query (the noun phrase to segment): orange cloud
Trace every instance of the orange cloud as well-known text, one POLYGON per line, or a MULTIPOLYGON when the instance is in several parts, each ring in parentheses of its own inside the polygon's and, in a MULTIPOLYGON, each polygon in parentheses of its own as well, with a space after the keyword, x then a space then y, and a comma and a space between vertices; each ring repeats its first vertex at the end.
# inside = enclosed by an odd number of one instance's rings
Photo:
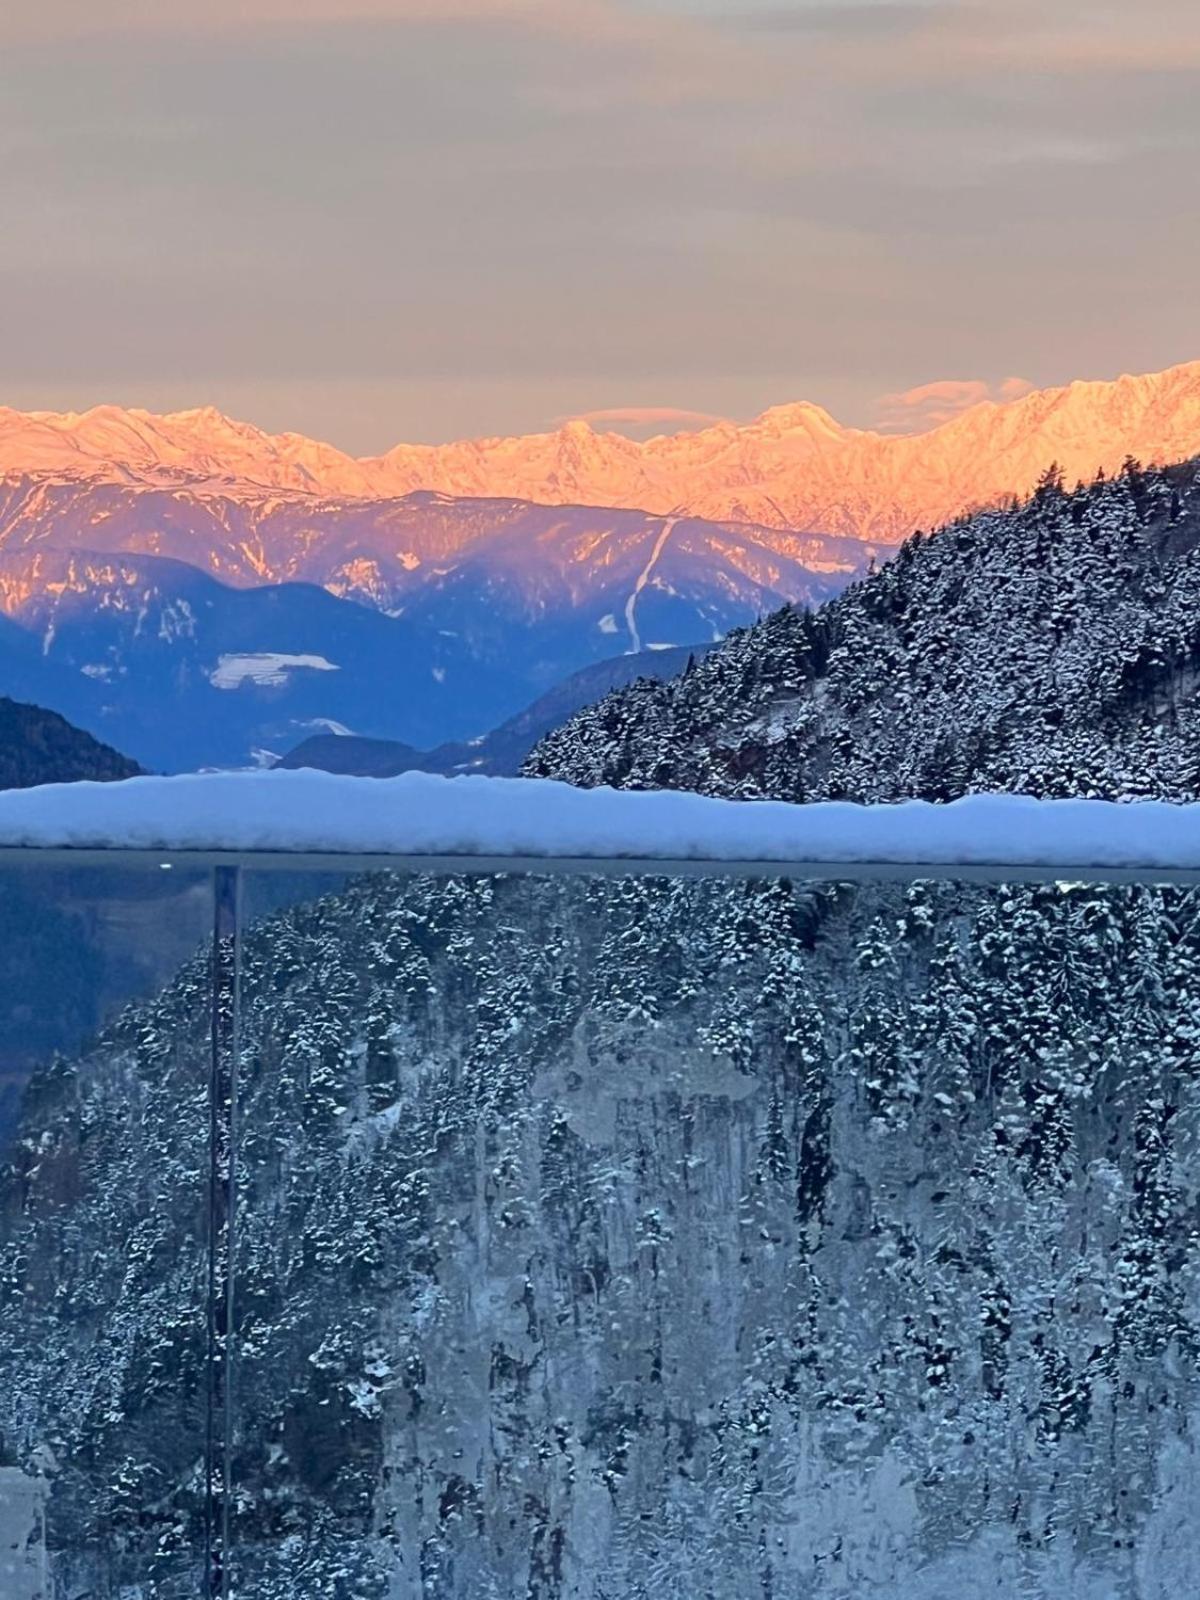
POLYGON ((1016 400, 1029 393, 1035 387, 1025 379, 1013 376, 996 383, 979 380, 939 380, 901 392, 886 394, 877 402, 876 425, 881 431, 895 433, 918 433, 928 431, 950 421, 973 407, 986 402, 1002 403, 1016 400))

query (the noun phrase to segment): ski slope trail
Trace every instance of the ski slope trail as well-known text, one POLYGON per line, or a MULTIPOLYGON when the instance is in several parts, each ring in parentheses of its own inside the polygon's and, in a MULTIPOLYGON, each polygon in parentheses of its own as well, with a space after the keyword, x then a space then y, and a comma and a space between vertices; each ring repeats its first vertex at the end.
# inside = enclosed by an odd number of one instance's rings
POLYGON ((636 609, 638 600, 650 578, 676 525, 682 520, 680 516, 672 516, 665 520, 647 564, 640 574, 624 608, 625 621, 630 637, 630 645, 627 653, 638 653, 644 648, 636 620, 636 609))

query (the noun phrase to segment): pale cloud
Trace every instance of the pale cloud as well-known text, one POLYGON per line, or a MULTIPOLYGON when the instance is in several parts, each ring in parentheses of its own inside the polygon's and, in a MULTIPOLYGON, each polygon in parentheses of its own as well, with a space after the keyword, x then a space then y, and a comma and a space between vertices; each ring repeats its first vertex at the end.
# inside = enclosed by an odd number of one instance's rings
POLYGON ((1190 72, 1200 66, 1200 20, 1193 0, 1151 0, 1134 6, 1123 0, 1012 0, 958 0, 948 12, 951 47, 961 60, 992 70, 1013 68, 1070 75, 1116 72, 1125 77, 1140 72, 1190 72))
POLYGON ((912 434, 924 432, 950 421, 976 406, 986 403, 1002 403, 1018 399, 1031 391, 1035 386, 1024 378, 1013 376, 992 384, 982 380, 938 380, 900 392, 885 394, 877 403, 876 424, 882 432, 912 434))
POLYGON ((1133 141, 1119 141, 1094 138, 1047 137, 1042 139, 1014 140, 993 152, 992 159, 997 166, 1037 163, 1067 166, 1082 165, 1107 165, 1119 160, 1129 152, 1133 141))
POLYGON ((886 82, 898 87, 975 77, 994 79, 1003 72, 1084 77, 1112 72, 1127 75, 1143 72, 1185 73, 1200 68, 1200 15, 1193 0, 1146 0, 1135 6, 1124 0, 931 0, 926 3, 857 3, 853 0, 800 0, 792 7, 751 11, 761 29, 778 33, 787 29, 803 33, 807 52, 827 69, 837 61, 860 82, 886 82))
POLYGON ((707 412, 668 406, 617 406, 583 412, 561 420, 583 421, 596 428, 608 427, 637 429, 668 428, 684 430, 718 424, 729 419, 707 412))

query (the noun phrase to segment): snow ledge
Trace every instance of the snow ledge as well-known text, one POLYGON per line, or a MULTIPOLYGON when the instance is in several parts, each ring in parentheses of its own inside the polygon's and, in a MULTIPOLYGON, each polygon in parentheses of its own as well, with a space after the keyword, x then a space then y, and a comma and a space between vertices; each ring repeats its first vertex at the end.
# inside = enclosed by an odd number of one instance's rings
POLYGON ((975 795, 942 806, 916 800, 890 804, 741 802, 670 791, 585 790, 548 780, 464 776, 449 778, 416 772, 389 779, 359 778, 303 770, 136 778, 116 783, 82 782, 0 793, 0 849, 121 850, 456 858, 494 862, 509 858, 586 863, 639 862, 972 868, 1010 867, 1062 871, 1200 872, 1200 804, 1037 799, 1016 795, 975 795))

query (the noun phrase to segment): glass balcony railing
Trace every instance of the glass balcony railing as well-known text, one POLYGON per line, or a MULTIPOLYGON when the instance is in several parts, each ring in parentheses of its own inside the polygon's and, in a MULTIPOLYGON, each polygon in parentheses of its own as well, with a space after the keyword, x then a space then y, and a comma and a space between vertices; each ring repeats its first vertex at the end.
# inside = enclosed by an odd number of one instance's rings
POLYGON ((935 879, 733 877, 715 861, 682 878, 645 872, 417 875, 333 859, 298 865, 249 854, 204 865, 118 850, 85 862, 28 853, 0 865, 0 1594, 7 1600, 515 1600, 820 1600, 835 1596, 933 1600, 952 1594, 1121 1600, 1200 1590, 1197 1195, 1200 1191, 1200 905, 1191 886, 935 879))

